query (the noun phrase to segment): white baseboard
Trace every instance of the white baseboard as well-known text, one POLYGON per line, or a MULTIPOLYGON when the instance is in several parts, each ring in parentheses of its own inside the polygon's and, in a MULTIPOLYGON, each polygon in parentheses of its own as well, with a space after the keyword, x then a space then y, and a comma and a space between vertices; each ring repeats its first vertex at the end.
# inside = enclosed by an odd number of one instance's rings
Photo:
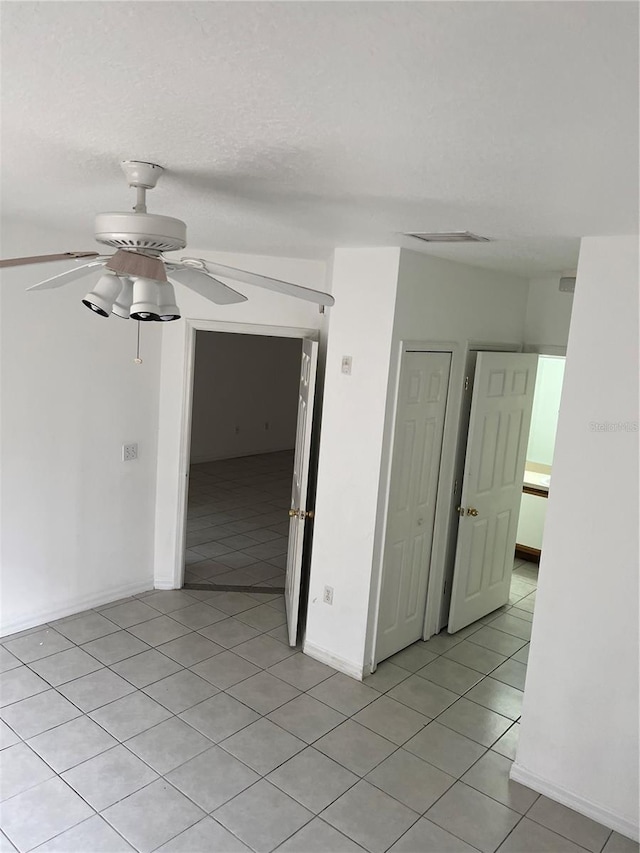
POLYGON ((50 609, 43 609, 17 618, 3 624, 0 628, 0 636, 5 636, 48 623, 93 608, 146 591, 152 591, 154 587, 153 575, 147 579, 107 589, 100 592, 69 599, 64 605, 59 605, 50 609))
POLYGON ((156 579, 153 583, 154 589, 159 590, 165 590, 178 589, 182 587, 177 586, 175 581, 173 579, 169 580, 156 579))
POLYGON ((638 841, 640 829, 637 823, 593 802, 528 770, 514 761, 511 769, 510 778, 555 801, 560 803, 589 818, 629 838, 638 841))
POLYGON ((303 642, 303 653, 353 678, 361 681, 363 678, 363 664, 357 664, 334 654, 325 649, 307 641, 303 642))

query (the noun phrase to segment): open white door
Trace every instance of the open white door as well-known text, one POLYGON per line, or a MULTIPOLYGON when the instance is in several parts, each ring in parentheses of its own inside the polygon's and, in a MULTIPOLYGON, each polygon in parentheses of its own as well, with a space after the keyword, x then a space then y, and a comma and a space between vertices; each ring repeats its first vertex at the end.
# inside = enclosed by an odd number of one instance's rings
POLYGON ((309 515, 306 506, 311 440, 318 346, 317 342, 305 339, 303 342, 298 407, 295 454, 292 490, 285 589, 285 600, 289 641, 291 646, 296 646, 300 593, 305 522, 309 515))
POLYGON ((456 632, 508 602, 530 424, 538 356, 534 354, 495 352, 480 352, 477 358, 464 472, 457 545, 448 626, 448 633, 456 632))

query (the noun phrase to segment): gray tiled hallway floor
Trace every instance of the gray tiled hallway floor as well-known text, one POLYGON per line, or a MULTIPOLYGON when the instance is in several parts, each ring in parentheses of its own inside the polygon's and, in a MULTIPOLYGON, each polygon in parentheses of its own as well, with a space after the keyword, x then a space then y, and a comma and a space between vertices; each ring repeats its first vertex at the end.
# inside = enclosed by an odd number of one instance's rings
POLYGON ((536 583, 535 569, 519 564, 514 573, 511 605, 453 636, 446 634, 415 644, 384 663, 361 684, 286 646, 281 595, 186 591, 151 592, 4 639, 0 647, 0 741, 1 851, 87 853, 160 852, 166 853, 309 852, 481 853, 637 853, 637 845, 507 779, 516 744, 536 583))
POLYGON ((290 507, 293 466, 293 451, 284 451, 191 465, 188 502, 185 582, 206 583, 225 585, 283 587, 289 528, 288 511, 290 507))

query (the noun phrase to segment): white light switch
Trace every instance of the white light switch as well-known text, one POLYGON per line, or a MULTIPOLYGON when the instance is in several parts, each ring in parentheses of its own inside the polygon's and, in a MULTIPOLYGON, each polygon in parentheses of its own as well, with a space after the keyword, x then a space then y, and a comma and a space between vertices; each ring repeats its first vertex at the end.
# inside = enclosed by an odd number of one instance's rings
POLYGON ((352 373, 352 357, 347 355, 342 357, 341 368, 341 373, 349 375, 352 373))

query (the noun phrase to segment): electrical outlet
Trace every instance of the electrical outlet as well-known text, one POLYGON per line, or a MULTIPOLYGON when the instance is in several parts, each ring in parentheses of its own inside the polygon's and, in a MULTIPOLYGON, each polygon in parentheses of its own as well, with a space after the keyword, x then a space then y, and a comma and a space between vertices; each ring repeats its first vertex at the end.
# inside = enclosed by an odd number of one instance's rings
POLYGON ((352 371, 352 357, 347 355, 342 357, 341 366, 341 371, 343 374, 350 375, 352 371))
POLYGON ((134 460, 138 458, 138 443, 132 443, 130 444, 122 444, 122 461, 130 461, 134 460))
POLYGON ((323 596, 323 602, 329 605, 333 605, 333 596, 334 592, 333 587, 329 586, 325 586, 323 596))

